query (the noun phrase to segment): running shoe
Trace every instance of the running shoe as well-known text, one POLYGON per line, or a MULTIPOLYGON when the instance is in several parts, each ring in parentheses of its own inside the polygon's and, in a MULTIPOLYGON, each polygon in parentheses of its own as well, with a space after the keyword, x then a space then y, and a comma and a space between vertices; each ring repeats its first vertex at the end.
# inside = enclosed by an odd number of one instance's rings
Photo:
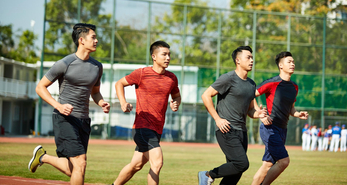
POLYGON ((206 175, 207 171, 199 171, 198 174, 199 185, 211 185, 214 181, 215 180, 211 178, 207 176, 206 175))
POLYGON ((36 147, 33 152, 33 156, 28 165, 28 169, 33 173, 36 171, 37 167, 42 165, 43 163, 40 162, 40 158, 45 154, 46 154, 46 152, 42 147, 41 145, 40 145, 36 147))

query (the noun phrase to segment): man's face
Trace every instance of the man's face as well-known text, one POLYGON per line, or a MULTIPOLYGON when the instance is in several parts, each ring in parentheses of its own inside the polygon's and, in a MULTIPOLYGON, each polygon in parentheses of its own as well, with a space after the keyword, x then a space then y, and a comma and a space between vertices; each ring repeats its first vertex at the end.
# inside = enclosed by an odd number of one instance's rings
POLYGON ((239 64, 241 68, 247 71, 251 71, 253 66, 253 56, 251 52, 247 50, 242 50, 242 52, 238 54, 236 60, 238 66, 239 64))
POLYGON ((166 68, 169 66, 170 60, 170 52, 169 48, 163 47, 159 47, 158 49, 154 50, 153 55, 152 53, 152 57, 154 64, 152 65, 157 65, 161 67, 166 68))
POLYGON ((92 30, 90 28, 88 35, 86 35, 84 39, 84 37, 79 38, 82 39, 81 42, 81 43, 85 49, 90 50, 92 52, 96 51, 96 48, 98 41, 96 38, 96 33, 92 30))
POLYGON ((286 73, 293 74, 295 69, 295 64, 294 60, 292 56, 287 56, 289 57, 282 58, 279 64, 279 68, 284 72, 286 73))

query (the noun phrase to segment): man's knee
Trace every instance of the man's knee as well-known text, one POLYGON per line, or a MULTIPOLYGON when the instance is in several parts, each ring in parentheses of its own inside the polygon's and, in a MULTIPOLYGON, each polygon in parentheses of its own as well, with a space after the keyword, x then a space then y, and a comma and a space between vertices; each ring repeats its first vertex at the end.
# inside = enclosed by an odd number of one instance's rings
POLYGON ((287 157, 278 161, 277 162, 279 166, 283 169, 284 169, 289 165, 290 161, 289 157, 287 157))
POLYGON ((142 163, 139 163, 133 164, 133 170, 137 172, 137 171, 141 170, 146 163, 140 162, 142 163))
POLYGON ((76 157, 70 158, 70 160, 73 166, 73 171, 77 171, 76 170, 82 173, 83 174, 84 174, 86 166, 87 166, 87 162, 85 157, 83 156, 78 156, 76 157))
POLYGON ((243 162, 239 165, 238 169, 241 170, 239 171, 243 173, 244 172, 249 168, 249 161, 247 160, 246 160, 242 161, 243 162))
POLYGON ((151 164, 151 169, 155 171, 160 171, 163 166, 163 160, 155 160, 157 161, 153 161, 151 164))

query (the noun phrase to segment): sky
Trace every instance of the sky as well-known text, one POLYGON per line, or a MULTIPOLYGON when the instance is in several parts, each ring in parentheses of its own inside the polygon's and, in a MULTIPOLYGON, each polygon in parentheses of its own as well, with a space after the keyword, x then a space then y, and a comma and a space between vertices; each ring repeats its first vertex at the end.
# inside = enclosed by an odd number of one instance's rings
POLYGON ((38 34, 38 39, 35 44, 37 46, 42 49, 42 35, 43 31, 44 9, 44 0, 33 0, 29 1, 27 0, 0 0, 0 24, 5 25, 12 24, 12 29, 14 33, 19 35, 23 31, 28 29, 33 31, 37 36, 38 34), (32 19, 35 23, 32 28, 31 24, 32 19))
MULTIPOLYGON (((12 29, 15 35, 19 35, 25 30, 29 29, 33 31, 38 37, 35 44, 41 50, 42 46, 43 34, 44 8, 44 0, 0 0, 0 25, 5 25, 12 24, 12 29), (36 23, 32 25, 32 22, 36 23)), ((227 7, 229 0, 208 0, 211 7, 223 8, 227 7)), ((173 0, 156 0, 154 1, 169 2, 173 2, 173 0)), ((120 1, 126 2, 125 0, 120 1)), ((39 53, 41 51, 36 51, 39 53)), ((109 7, 106 7, 107 10, 109 7)))

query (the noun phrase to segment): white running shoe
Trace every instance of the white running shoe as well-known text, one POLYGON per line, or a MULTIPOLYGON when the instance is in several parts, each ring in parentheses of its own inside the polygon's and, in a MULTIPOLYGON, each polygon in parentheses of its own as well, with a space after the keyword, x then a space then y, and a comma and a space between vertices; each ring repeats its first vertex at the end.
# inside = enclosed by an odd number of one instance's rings
POLYGON ((211 178, 207 176, 206 175, 207 171, 199 171, 198 174, 199 185, 211 185, 214 181, 215 180, 211 178))

